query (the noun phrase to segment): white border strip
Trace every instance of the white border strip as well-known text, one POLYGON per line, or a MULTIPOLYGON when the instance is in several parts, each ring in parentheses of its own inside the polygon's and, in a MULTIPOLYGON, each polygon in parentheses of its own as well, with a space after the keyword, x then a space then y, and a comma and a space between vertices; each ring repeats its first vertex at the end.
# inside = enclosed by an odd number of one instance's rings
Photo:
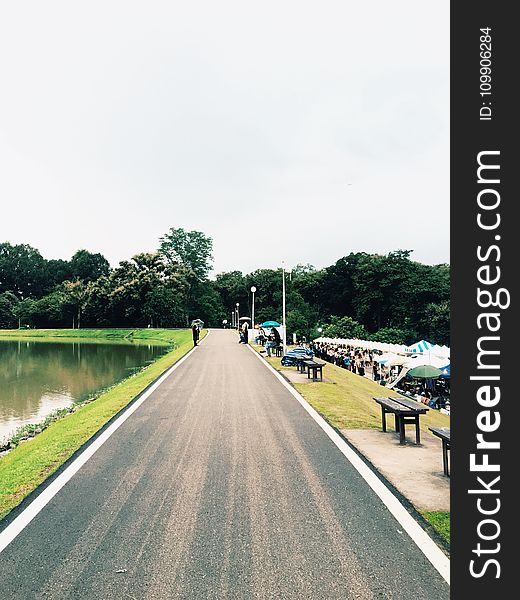
MULTIPOLYGON (((79 470, 111 436, 151 395, 194 351, 197 347, 194 347, 159 377, 145 393, 122 414, 93 442, 39 495, 0 533, 0 553, 5 549, 79 470)), ((209 330, 200 343, 207 339, 210 332, 209 330)))
POLYGON ((427 558, 448 584, 450 583, 450 560, 435 543, 432 539, 408 512, 398 499, 340 436, 303 397, 298 391, 285 380, 279 372, 275 369, 258 353, 248 345, 253 354, 269 369, 282 384, 296 399, 322 429, 372 489, 427 558))

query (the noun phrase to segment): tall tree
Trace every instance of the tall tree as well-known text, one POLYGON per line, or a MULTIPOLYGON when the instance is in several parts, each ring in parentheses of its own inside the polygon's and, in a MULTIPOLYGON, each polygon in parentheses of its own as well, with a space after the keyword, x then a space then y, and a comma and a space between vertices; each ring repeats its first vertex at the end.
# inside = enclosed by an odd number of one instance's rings
POLYGON ((181 228, 171 228, 164 236, 160 238, 160 245, 159 252, 166 259, 169 264, 179 263, 192 270, 199 281, 207 278, 212 265, 213 257, 212 255, 213 245, 212 239, 201 232, 197 231, 186 231, 181 228))
POLYGON ((72 279, 77 279, 85 283, 96 280, 101 276, 105 276, 109 274, 110 270, 110 265, 106 258, 101 254, 97 253, 92 253, 84 249, 80 249, 74 254, 70 262, 72 274, 72 279))
POLYGON ((51 259, 45 261, 45 293, 49 293, 51 291, 57 286, 61 284, 65 281, 72 281, 74 278, 71 262, 60 259, 51 259))
POLYGON ((61 285, 62 299, 62 312, 70 313, 72 328, 81 328, 81 320, 82 314, 87 298, 87 292, 85 284, 80 280, 74 281, 66 281, 61 285))
POLYGON ((9 291, 6 291, 0 294, 0 328, 5 329, 14 328, 18 326, 18 322, 16 310, 19 300, 16 295, 9 291))
POLYGON ((6 291, 10 291, 20 298, 32 297, 34 298, 42 295, 45 283, 45 261, 38 250, 26 244, 12 245, 8 242, 0 243, 0 293, 6 291))

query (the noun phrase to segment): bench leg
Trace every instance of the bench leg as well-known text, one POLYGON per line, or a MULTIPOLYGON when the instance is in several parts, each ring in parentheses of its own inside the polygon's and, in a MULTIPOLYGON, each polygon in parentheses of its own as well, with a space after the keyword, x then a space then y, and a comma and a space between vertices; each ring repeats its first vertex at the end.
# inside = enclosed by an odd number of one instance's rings
MULTIPOLYGON (((400 445, 404 445, 405 443, 405 426, 404 419, 401 415, 399 418, 399 427, 400 441, 400 445)), ((397 420, 397 416, 396 414, 396 418, 397 420)))
POLYGON ((383 406, 381 406, 382 416, 382 428, 383 432, 386 432, 386 414, 385 410, 383 406))
POLYGON ((448 450, 447 443, 444 439, 443 441, 442 439, 443 462, 444 474, 448 477, 449 477, 448 458, 448 450))
POLYGON ((416 436, 416 444, 420 444, 420 434, 419 421, 419 417, 417 414, 415 417, 416 436))

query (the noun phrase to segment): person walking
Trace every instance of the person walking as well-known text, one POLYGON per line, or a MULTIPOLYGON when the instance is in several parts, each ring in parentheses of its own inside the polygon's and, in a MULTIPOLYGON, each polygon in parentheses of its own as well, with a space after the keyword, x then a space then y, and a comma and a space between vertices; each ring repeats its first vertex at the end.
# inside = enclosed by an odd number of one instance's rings
POLYGON ((365 369, 364 362, 362 359, 357 361, 357 374, 363 377, 365 376, 365 369))
POLYGON ((377 382, 377 380, 378 382, 380 377, 379 370, 379 365, 377 361, 373 361, 373 366, 372 370, 373 380, 377 382))
POLYGON ((192 333, 194 347, 198 345, 198 343, 200 332, 198 325, 195 323, 193 323, 192 328, 192 333))
POLYGON ((248 344, 248 331, 249 327, 247 321, 244 321, 244 322, 241 328, 242 332, 241 333, 241 338, 242 336, 241 342, 245 344, 248 344))

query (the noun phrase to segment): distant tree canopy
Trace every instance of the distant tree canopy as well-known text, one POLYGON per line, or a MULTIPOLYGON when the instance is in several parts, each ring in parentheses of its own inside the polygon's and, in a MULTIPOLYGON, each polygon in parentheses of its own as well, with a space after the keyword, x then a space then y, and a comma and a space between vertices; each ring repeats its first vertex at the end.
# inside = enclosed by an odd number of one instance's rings
POLYGON ((179 263, 192 270, 196 277, 200 280, 204 280, 208 275, 210 271, 213 259, 212 252, 212 239, 201 232, 195 231, 186 231, 181 228, 171 228, 160 240, 160 245, 159 252, 166 260, 170 265, 179 263))
POLYGON ((8 242, 0 243, 0 293, 10 291, 19 298, 32 297, 40 297, 46 290, 45 286, 46 276, 46 262, 38 250, 26 244, 12 245, 8 242))
POLYGON ((98 253, 94 254, 86 250, 82 249, 77 251, 72 257, 70 262, 72 279, 77 279, 85 283, 96 280, 101 276, 110 274, 110 265, 104 256, 98 253))
MULTIPOLYGON (((83 249, 77 251, 69 261, 59 259, 45 260, 35 248, 25 244, 13 245, 6 242, 0 244, 0 328, 15 327, 19 324, 37 327, 121 326, 136 327, 186 327, 193 318, 201 318, 208 326, 220 326, 225 318, 229 323, 238 301, 240 316, 251 316, 252 302, 251 286, 255 286, 255 321, 282 320, 282 269, 260 269, 248 274, 237 271, 218 273, 211 281, 208 277, 212 263, 212 240, 201 232, 172 228, 161 238, 156 252, 139 254, 113 268, 103 256, 83 249)), ((326 268, 317 269, 310 265, 297 265, 286 277, 286 321, 289 333, 309 339, 319 335, 318 328, 329 337, 365 337, 380 341, 411 343, 423 338, 439 344, 449 344, 450 326, 450 267, 445 264, 431 266, 412 261, 410 250, 398 250, 384 255, 351 252, 326 268)))

